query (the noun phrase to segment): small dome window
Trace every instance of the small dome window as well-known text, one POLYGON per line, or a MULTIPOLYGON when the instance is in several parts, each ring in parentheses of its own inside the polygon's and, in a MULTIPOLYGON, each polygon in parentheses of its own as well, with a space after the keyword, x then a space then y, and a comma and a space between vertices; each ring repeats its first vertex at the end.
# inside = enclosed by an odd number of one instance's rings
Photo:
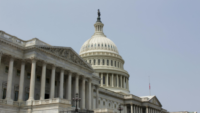
POLYGON ((103 43, 102 46, 103 48, 103 43))
POLYGON ((108 47, 110 47, 109 44, 108 47))
POLYGON ((93 44, 90 46, 93 47, 93 44))
POLYGON ((96 48, 96 43, 95 46, 96 48))
POLYGON ((106 43, 105 46, 106 48, 106 43))
POLYGON ((112 49, 112 44, 111 47, 112 49))
POLYGON ((88 45, 88 49, 90 46, 91 45, 88 45))
POLYGON ((98 47, 100 47, 100 44, 98 44, 98 47))

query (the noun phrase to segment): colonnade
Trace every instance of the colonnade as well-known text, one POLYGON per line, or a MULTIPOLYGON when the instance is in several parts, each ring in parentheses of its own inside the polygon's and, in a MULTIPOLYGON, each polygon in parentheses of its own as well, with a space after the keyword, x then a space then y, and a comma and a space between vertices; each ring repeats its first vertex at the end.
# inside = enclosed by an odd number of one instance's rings
MULTIPOLYGON (((50 91, 50 97, 48 98, 52 99, 55 98, 55 76, 57 71, 59 71, 58 69, 56 72, 56 68, 60 68, 60 72, 59 89, 59 98, 64 99, 63 94, 64 96, 64 77, 65 75, 67 79, 66 88, 66 94, 65 99, 72 101, 72 98, 74 97, 71 97, 73 90, 75 95, 77 93, 82 94, 80 95, 81 101, 80 108, 83 109, 91 109, 93 98, 92 93, 93 95, 92 84, 93 86, 91 78, 87 78, 82 75, 81 75, 76 72, 72 72, 71 70, 67 70, 61 67, 56 67, 56 65, 52 64, 51 68, 51 72, 50 91), (74 73, 75 81, 75 89, 72 89, 72 73, 74 73), (79 79, 80 77, 81 84, 80 93, 79 90, 79 79), (65 74, 65 70, 66 71, 68 72, 66 76, 65 74), (85 101, 85 96, 88 99, 86 100, 85 101), (87 90, 84 89, 88 88, 87 89, 87 90), (87 86, 86 84, 87 81, 87 86)), ((29 97, 27 101, 34 101, 35 89, 36 69, 37 63, 37 59, 33 58, 31 60, 31 75, 30 80, 29 97)), ((6 94, 6 98, 4 98, 8 101, 13 101, 12 97, 11 99, 12 89, 13 71, 14 65, 14 61, 15 61, 14 57, 10 57, 9 62, 9 66, 7 82, 6 94)), ((19 90, 18 100, 19 102, 23 101, 24 84, 25 68, 25 60, 21 60, 21 69, 20 73, 19 90)), ((47 62, 43 61, 42 64, 41 82, 40 95, 40 100, 44 100, 45 98, 45 94, 46 76, 47 62)), ((0 64, 1 66, 2 53, 0 53, 0 64)), ((97 97, 98 97, 98 87, 96 93, 97 97)), ((98 108, 98 101, 96 104, 98 108)))
POLYGON ((161 110, 153 108, 146 106, 147 107, 135 105, 134 104, 130 104, 130 110, 128 110, 127 105, 126 104, 125 109, 129 111, 129 112, 125 111, 127 113, 161 113, 161 110))
POLYGON ((123 65, 120 61, 109 59, 105 59, 99 58, 101 59, 97 58, 94 58, 90 59, 85 60, 92 65, 95 65, 108 66, 121 68, 123 69, 123 65))
POLYGON ((111 87, 115 87, 120 88, 129 89, 129 82, 128 77, 122 75, 116 74, 110 73, 112 74, 108 73, 100 73, 101 82, 100 83, 101 86, 111 87))

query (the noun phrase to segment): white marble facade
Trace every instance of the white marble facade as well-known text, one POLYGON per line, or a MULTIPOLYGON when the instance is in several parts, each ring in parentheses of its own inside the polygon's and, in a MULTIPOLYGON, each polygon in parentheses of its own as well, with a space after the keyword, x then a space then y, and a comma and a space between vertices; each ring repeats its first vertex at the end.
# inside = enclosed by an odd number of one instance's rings
POLYGON ((95 26, 95 32, 91 39, 85 42, 82 47, 79 56, 74 50, 69 47, 59 47, 50 45, 36 38, 26 41, 22 40, 3 31, 0 31, 0 113, 59 113, 59 111, 65 111, 74 109, 75 104, 72 100, 76 93, 78 93, 81 99, 78 105, 78 109, 86 109, 93 110, 97 113, 103 112, 118 113, 118 109, 119 105, 122 105, 123 109, 122 113, 164 113, 168 111, 163 108, 156 96, 139 97, 129 93, 129 79, 130 75, 128 73, 123 67, 124 61, 120 55, 115 44, 103 34, 103 25, 99 16, 98 19, 94 26, 95 26))

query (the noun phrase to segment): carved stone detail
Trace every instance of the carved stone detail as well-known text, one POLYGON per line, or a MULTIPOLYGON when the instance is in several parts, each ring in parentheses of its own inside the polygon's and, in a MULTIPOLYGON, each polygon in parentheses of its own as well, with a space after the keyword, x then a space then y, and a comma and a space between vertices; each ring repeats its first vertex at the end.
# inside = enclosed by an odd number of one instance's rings
POLYGON ((39 47, 50 52, 65 59, 69 60, 79 65, 83 66, 87 68, 90 68, 91 69, 86 63, 82 61, 82 59, 78 56, 71 50, 67 48, 63 48, 53 47, 39 47))

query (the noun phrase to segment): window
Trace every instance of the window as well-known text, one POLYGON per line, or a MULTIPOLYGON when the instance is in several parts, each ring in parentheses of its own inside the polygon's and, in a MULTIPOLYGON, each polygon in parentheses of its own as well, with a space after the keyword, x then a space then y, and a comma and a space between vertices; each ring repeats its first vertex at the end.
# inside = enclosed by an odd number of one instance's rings
POLYGON ((104 64, 104 58, 103 60, 103 66, 104 64))
POLYGON ((93 45, 90 46, 93 47, 93 45))
POLYGON ((3 91, 3 95, 2 99, 5 99, 6 97, 6 88, 4 88, 3 91))
POLYGON ((107 60, 107 65, 109 65, 109 60, 107 60))
POLYGON ((99 103, 100 105, 100 100, 98 101, 99 103))
POLYGON ((29 97, 29 93, 25 93, 25 101, 27 101, 29 97))
POLYGON ((100 47, 100 44, 98 44, 98 47, 100 47))
POLYGON ((40 76, 38 74, 36 80, 39 81, 40 81, 40 76))
POLYGON ((90 65, 91 64, 91 60, 89 60, 90 65))
POLYGON ((96 43, 95 46, 96 48, 96 43))
POLYGON ((46 83, 50 84, 48 83, 50 82, 49 78, 46 78, 46 83))
POLYGON ((103 43, 102 46, 103 48, 103 43))
POLYGON ((116 66, 116 60, 115 62, 115 68, 116 66))
POLYGON ((108 47, 110 47, 109 44, 108 47))
POLYGON ((106 43, 105 46, 106 48, 106 43))
POLYGON ((20 70, 17 70, 17 76, 20 76, 20 70))
POLYGON ((57 81, 55 81, 55 86, 57 86, 57 81))
POLYGON ((112 49, 112 44, 111 47, 112 49))
POLYGON ((15 101, 19 100, 18 99, 18 91, 15 91, 14 100, 15 101))
POLYGON ((5 72, 8 73, 9 67, 7 65, 5 68, 5 72))
POLYGON ((98 59, 98 65, 100 65, 100 59, 98 59))
POLYGON ((116 104, 115 107, 116 109, 116 104))
POLYGON ((105 84, 105 76, 103 76, 103 84, 105 84))
POLYGON ((94 66, 96 61, 94 58, 94 66))
POLYGON ((104 107, 105 106, 105 102, 103 102, 104 107))
POLYGON ((31 79, 30 78, 30 75, 31 77, 30 73, 27 73, 27 78, 31 79))
POLYGON ((111 66, 113 66, 113 61, 111 59, 111 66))

